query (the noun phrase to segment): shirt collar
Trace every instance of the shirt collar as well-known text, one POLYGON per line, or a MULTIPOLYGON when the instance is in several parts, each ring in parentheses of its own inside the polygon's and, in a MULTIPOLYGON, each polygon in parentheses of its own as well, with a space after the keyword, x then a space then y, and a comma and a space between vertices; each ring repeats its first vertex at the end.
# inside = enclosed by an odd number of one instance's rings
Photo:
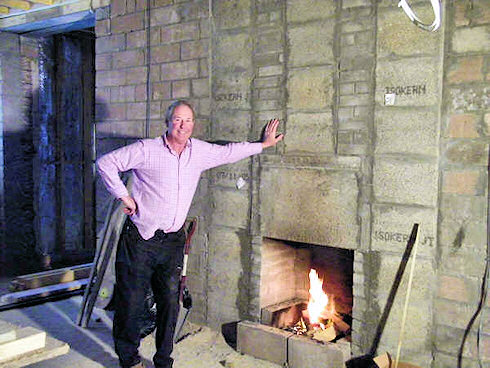
MULTIPOLYGON (((173 153, 175 153, 170 146, 168 142, 167 135, 166 133, 162 135, 162 140, 164 145, 167 149, 173 153)), ((189 138, 186 143, 186 148, 191 148, 192 146, 192 138, 189 138)))

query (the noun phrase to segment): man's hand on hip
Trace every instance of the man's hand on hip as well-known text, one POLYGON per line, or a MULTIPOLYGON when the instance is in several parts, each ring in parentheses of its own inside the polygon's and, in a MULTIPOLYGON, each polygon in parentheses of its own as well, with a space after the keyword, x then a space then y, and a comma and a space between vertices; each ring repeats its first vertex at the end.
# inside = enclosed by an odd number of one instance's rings
POLYGON ((126 196, 120 198, 123 203, 125 207, 123 210, 125 214, 131 216, 135 214, 137 210, 137 206, 135 201, 134 200, 131 196, 126 196))

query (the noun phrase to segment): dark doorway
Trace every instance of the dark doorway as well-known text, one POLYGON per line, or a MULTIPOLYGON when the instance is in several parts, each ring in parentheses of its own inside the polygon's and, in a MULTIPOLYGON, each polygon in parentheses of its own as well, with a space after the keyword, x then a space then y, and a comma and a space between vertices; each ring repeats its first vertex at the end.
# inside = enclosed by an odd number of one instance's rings
POLYGON ((34 159, 34 177, 40 178, 35 185, 36 239, 36 250, 41 260, 41 267, 45 268, 69 265, 89 260, 93 257, 95 233, 94 218, 94 135, 93 128, 95 77, 95 38, 92 29, 54 35, 40 39, 38 107, 33 114, 34 140, 37 144, 37 154, 34 159))

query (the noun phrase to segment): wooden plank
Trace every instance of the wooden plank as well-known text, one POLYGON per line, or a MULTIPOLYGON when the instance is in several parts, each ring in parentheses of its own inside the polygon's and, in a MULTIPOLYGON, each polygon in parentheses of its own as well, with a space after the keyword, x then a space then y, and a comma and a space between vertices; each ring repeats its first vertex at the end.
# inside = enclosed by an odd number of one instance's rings
POLYGON ((4 6, 0 6, 0 14, 9 14, 10 9, 9 8, 4 6))
POLYGON ((26 327, 16 330, 17 336, 15 340, 7 342, 0 344, 0 363, 6 362, 6 361, 14 359, 14 358, 33 351, 44 348, 46 343, 46 332, 30 327, 26 327))
POLYGON ((0 0, 0 6, 6 6, 10 8, 12 8, 24 10, 30 10, 31 6, 31 3, 27 1, 21 0, 0 0))
POLYGON ((0 306, 11 304, 20 303, 35 299, 52 296, 55 295, 84 288, 88 282, 88 278, 83 279, 65 283, 45 286, 45 287, 10 293, 0 296, 0 306))
POLYGON ((47 335, 46 340, 46 344, 44 348, 40 350, 23 355, 12 360, 8 361, 4 364, 0 363, 0 368, 17 368, 29 366, 35 363, 43 361, 54 358, 58 356, 63 355, 69 352, 70 346, 66 343, 53 338, 47 335))
POLYGON ((54 0, 28 0, 32 3, 35 3, 47 5, 52 5, 54 4, 54 0))
POLYGON ((20 276, 11 281, 10 289, 13 291, 19 291, 37 288, 55 284, 69 282, 89 277, 92 263, 87 263, 85 264, 53 270, 20 276))

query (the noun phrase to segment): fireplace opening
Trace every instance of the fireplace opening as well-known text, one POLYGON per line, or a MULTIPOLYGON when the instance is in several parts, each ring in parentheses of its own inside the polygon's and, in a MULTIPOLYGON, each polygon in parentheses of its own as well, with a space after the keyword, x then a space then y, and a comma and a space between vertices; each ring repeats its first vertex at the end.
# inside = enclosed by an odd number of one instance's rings
POLYGON ((262 252, 260 294, 261 308, 261 323, 288 331, 298 335, 304 335, 320 341, 333 342, 345 337, 350 342, 350 329, 352 318, 353 295, 352 291, 353 277, 353 250, 266 238, 263 240, 262 252))

